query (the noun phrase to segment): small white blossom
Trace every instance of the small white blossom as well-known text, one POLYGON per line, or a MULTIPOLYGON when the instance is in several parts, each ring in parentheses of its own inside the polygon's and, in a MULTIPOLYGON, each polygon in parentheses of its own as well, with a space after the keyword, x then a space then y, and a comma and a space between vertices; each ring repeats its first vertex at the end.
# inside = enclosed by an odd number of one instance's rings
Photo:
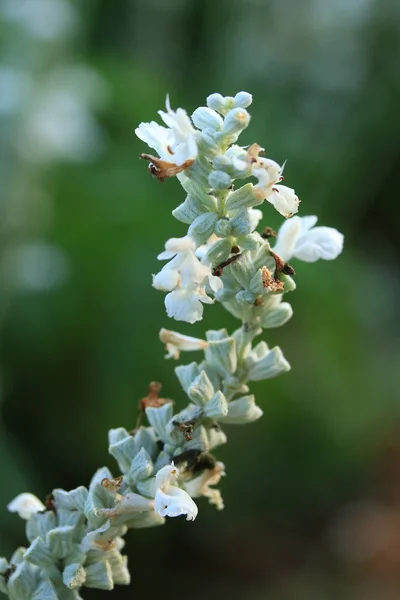
POLYGON ((178 359, 181 351, 190 351, 203 350, 208 346, 208 342, 202 339, 197 338, 180 334, 174 331, 169 330, 162 328, 159 334, 160 339, 166 346, 167 353, 166 358, 171 358, 178 359))
POLYGON ((194 520, 198 513, 198 509, 195 503, 186 491, 176 486, 179 474, 179 471, 172 461, 171 465, 167 465, 158 471, 156 478, 155 511, 163 517, 174 517, 182 515, 186 515, 186 520, 194 520))
POLYGON ((196 498, 202 496, 209 498, 209 503, 215 505, 218 510, 222 510, 224 506, 223 500, 220 491, 209 487, 212 485, 216 485, 220 482, 221 477, 225 475, 225 465, 221 462, 217 462, 213 469, 207 469, 200 475, 185 483, 184 485, 186 490, 190 495, 192 497, 196 498))
POLYGON ((153 286, 157 289, 170 292, 165 299, 165 304, 168 316, 183 321, 191 323, 201 320, 203 312, 203 303, 213 303, 213 299, 206 294, 205 287, 207 281, 214 292, 222 286, 222 282, 219 278, 212 275, 211 266, 200 262, 195 254, 195 243, 188 235, 183 238, 171 238, 165 245, 166 250, 158 256, 159 260, 171 259, 158 274, 153 277, 153 286))
POLYGON ((271 203, 280 214, 287 218, 298 212, 299 201, 300 202, 293 189, 280 184, 283 178, 282 175, 284 166, 281 166, 273 160, 258 156, 265 151, 257 144, 252 144, 248 149, 246 155, 234 159, 234 165, 240 171, 245 172, 246 168, 248 173, 256 178, 258 182, 253 188, 254 195, 260 200, 266 200, 271 203))
POLYGON ((168 96, 166 102, 166 112, 159 110, 159 114, 167 127, 160 125, 153 121, 149 123, 141 123, 135 131, 136 135, 150 147, 157 151, 161 159, 177 165, 183 165, 186 161, 195 159, 198 153, 195 137, 196 131, 193 126, 189 117, 184 109, 178 108, 175 112, 171 109, 168 96))
POLYGON ((36 513, 46 510, 45 506, 37 497, 30 493, 21 493, 8 504, 7 509, 11 512, 17 512, 21 519, 28 520, 36 513))
POLYGON ((334 228, 328 227, 314 227, 317 221, 317 216, 312 216, 300 217, 296 216, 284 222, 279 231, 277 241, 273 251, 284 259, 284 261, 288 261, 292 258, 297 258, 306 262, 314 262, 319 259, 332 260, 336 258, 342 252, 344 236, 339 231, 334 228))
POLYGON ((298 211, 299 202, 300 202, 293 189, 283 185, 276 184, 272 189, 272 193, 267 196, 267 201, 271 203, 279 213, 283 215, 286 218, 290 217, 298 211))

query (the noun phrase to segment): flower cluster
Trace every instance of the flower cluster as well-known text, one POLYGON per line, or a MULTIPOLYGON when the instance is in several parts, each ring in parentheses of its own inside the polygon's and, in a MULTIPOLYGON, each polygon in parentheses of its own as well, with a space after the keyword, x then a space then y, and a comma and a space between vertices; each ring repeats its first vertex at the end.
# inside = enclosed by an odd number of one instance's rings
POLYGON ((249 123, 250 116, 246 109, 252 102, 251 94, 240 92, 231 98, 212 93, 204 107, 197 108, 190 118, 183 109, 172 110, 167 98, 166 112, 159 111, 165 127, 154 122, 141 124, 135 133, 159 155, 141 154, 149 163, 149 170, 159 181, 176 175, 186 193, 186 200, 172 211, 178 220, 188 225, 187 236, 169 239, 158 259, 168 261, 153 278, 153 287, 167 293, 165 301, 168 317, 192 323, 203 318, 203 305, 218 301, 241 322, 232 334, 224 329, 207 331, 203 340, 166 329, 160 331, 160 341, 165 344, 168 358, 178 359, 181 352, 202 352, 201 361, 175 367, 175 373, 188 402, 186 407, 174 413, 174 401, 160 397, 161 385, 155 382, 150 383, 148 395, 140 400, 138 422, 133 432, 121 427, 109 431, 109 451, 118 463, 118 475, 114 476, 107 468, 97 470, 88 488, 82 486, 69 492, 56 488, 44 504, 31 494, 21 494, 7 507, 25 519, 29 548, 19 548, 9 561, 0 558, 0 591, 13 600, 79 600, 82 586, 110 590, 116 584, 128 584, 130 579, 126 557, 122 555, 123 537, 128 529, 161 525, 169 517, 184 516, 189 522, 196 519, 199 510, 193 498, 205 497, 219 510, 224 506, 220 491, 216 488, 225 472, 225 466, 214 457, 214 450, 227 441, 224 426, 253 423, 264 414, 249 389, 249 383, 275 377, 290 370, 290 366, 279 347, 270 348, 264 340, 254 341, 266 329, 281 326, 292 317, 292 308, 283 295, 295 289, 293 258, 309 262, 335 259, 342 250, 343 236, 334 228, 315 226, 318 218, 292 216, 298 211, 299 201, 293 189, 282 184, 283 167, 262 155, 263 149, 257 143, 245 148, 237 144, 239 136, 249 123), (263 213, 258 208, 266 200, 286 219, 277 234, 268 227, 257 231, 263 213), (248 178, 256 179, 239 187, 236 181, 248 178), (149 425, 141 425, 144 417, 149 425))

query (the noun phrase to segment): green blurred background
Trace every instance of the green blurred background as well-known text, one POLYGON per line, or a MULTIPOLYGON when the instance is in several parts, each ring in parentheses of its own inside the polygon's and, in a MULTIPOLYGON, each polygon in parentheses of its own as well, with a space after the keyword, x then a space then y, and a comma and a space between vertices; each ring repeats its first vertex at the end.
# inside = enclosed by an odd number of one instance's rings
MULTIPOLYGON (((70 488, 87 482, 98 465, 115 466, 107 453, 107 432, 110 427, 135 425, 137 404, 151 379, 162 381, 164 394, 183 406, 185 400, 156 335, 162 326, 203 337, 204 328, 237 327, 220 306, 206 307, 204 321, 192 326, 171 322, 164 313, 163 294, 151 288, 151 274, 160 269, 155 257, 169 237, 184 235, 186 228, 169 214, 185 195, 175 179, 162 184, 151 178, 137 154, 147 149, 133 134, 137 123, 154 119, 168 91, 173 107, 184 106, 191 113, 212 91, 231 96, 242 89, 253 93, 252 122, 241 138, 243 145, 258 141, 277 162, 287 161, 285 182, 302 198, 301 215, 318 214, 321 224, 338 227, 346 236, 344 254, 334 263, 296 264, 298 290, 290 297, 296 315, 284 328, 266 333, 268 343, 281 345, 293 371, 279 379, 252 386, 265 417, 254 425, 228 430, 229 443, 217 451, 228 470, 221 487, 227 508, 220 514, 200 499, 200 514, 194 524, 172 519, 162 528, 129 532, 127 548, 133 579, 132 586, 115 590, 112 597, 212 598, 291 600, 397 600, 400 596, 400 378, 398 173, 400 165, 400 2, 391 0, 0 0, 2 63, 0 69, 1 282, 0 297, 1 355, 0 456, 0 554, 8 555, 25 540, 22 521, 6 512, 6 504, 18 493, 28 489, 43 498, 53 487, 70 488)), ((265 205, 263 225, 279 226, 279 215, 265 205)), ((87 590, 87 600, 112 596, 87 590)))

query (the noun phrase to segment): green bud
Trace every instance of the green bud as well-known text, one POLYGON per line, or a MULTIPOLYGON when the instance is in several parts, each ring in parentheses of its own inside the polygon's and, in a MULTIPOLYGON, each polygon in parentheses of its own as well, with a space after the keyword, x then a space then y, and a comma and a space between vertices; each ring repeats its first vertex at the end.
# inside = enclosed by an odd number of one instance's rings
POLYGON ((129 585, 131 579, 130 574, 128 568, 128 561, 127 556, 122 556, 119 551, 110 551, 107 556, 111 567, 113 580, 114 584, 119 585, 129 585))
POLYGON ((186 224, 190 224, 199 216, 203 214, 208 212, 209 209, 202 203, 198 200, 194 199, 192 196, 188 195, 185 201, 172 211, 173 216, 178 220, 186 224))
POLYGON ((104 561, 99 561, 87 566, 86 568, 86 579, 85 586, 91 588, 106 590, 112 590, 114 586, 113 581, 111 568, 110 563, 106 560, 102 560, 104 561))
POLYGON ((109 441, 109 445, 113 445, 129 437, 130 435, 128 431, 124 428, 122 427, 121 427, 109 430, 108 437, 109 441))
POLYGON ((175 373, 184 391, 187 392, 192 383, 199 374, 200 372, 197 363, 193 362, 187 365, 180 365, 175 368, 175 373))
POLYGON ((208 129, 209 130, 203 130, 197 137, 197 144, 199 153, 207 157, 212 158, 220 152, 220 147, 213 135, 212 130, 208 129))
POLYGON ((181 184, 187 193, 192 198, 194 202, 198 203, 199 211, 201 206, 207 209, 201 212, 206 212, 210 211, 217 212, 217 200, 211 195, 206 192, 205 189, 208 189, 208 181, 205 185, 204 183, 199 184, 189 179, 183 175, 180 181, 181 184))
MULTIPOLYGON (((147 479, 138 481, 136 485, 138 492, 142 495, 148 498, 154 498, 156 491, 156 484, 155 477, 147 479)), ((169 456, 166 456, 164 452, 161 452, 163 459, 165 456, 165 464, 161 465, 164 466, 170 464, 171 460, 169 456)), ((161 467, 156 464, 156 470, 158 471, 161 467)))
POLYGON ((225 397, 222 392, 218 390, 206 405, 204 409, 204 412, 207 417, 218 420, 219 419, 226 416, 228 412, 228 404, 225 397))
POLYGON ((253 265, 252 258, 249 252, 245 252, 235 261, 228 267, 230 271, 235 278, 242 287, 246 289, 249 287, 250 282, 252 278, 255 274, 256 270, 253 265))
POLYGON ((133 437, 128 434, 127 437, 121 440, 116 443, 109 446, 109 452, 117 461, 119 467, 122 473, 124 474, 128 472, 130 468, 131 463, 134 458, 136 454, 136 447, 135 442, 133 437))
POLYGON ((239 107, 246 108, 252 103, 252 95, 247 92, 242 91, 238 93, 237 93, 234 98, 234 103, 235 107, 239 107))
POLYGON ((86 580, 86 572, 84 568, 79 564, 71 564, 66 567, 63 572, 63 582, 66 587, 70 589, 78 589, 82 587, 86 580))
POLYGON ((172 402, 169 402, 164 405, 158 408, 154 407, 146 407, 146 415, 149 422, 156 432, 158 436, 162 441, 166 441, 166 426, 172 417, 173 413, 173 407, 172 402))
POLYGON ((208 183, 212 189, 217 190, 221 190, 226 189, 230 187, 232 181, 230 177, 226 172, 216 170, 211 172, 208 178, 208 183))
POLYGON ((249 291, 256 295, 260 295, 265 293, 265 289, 263 283, 263 278, 262 271, 260 268, 253 277, 250 282, 249 287, 249 291))
POLYGON ((197 217, 190 226, 188 231, 188 235, 194 240, 197 246, 206 243, 214 231, 214 228, 217 222, 218 218, 216 214, 212 212, 208 212, 197 217))
POLYGON ((256 295, 251 292, 248 290, 242 290, 236 294, 236 300, 239 305, 253 305, 256 299, 256 295))
POLYGON ((190 167, 185 170, 185 176, 189 178, 193 183, 203 188, 207 186, 207 180, 210 173, 212 169, 210 164, 208 160, 204 157, 198 156, 195 161, 190 167))
POLYGON ((9 579, 7 592, 12 600, 31 600, 32 596, 32 592, 36 586, 35 567, 27 562, 21 562, 17 567, 17 568, 11 575, 9 579))
POLYGON ((57 520, 53 511, 47 511, 43 513, 37 513, 31 516, 31 517, 26 523, 26 536, 31 543, 38 536, 45 540, 47 535, 50 530, 54 529, 57 525, 57 520))
POLYGON ((139 452, 141 448, 144 448, 150 457, 153 459, 155 458, 158 452, 156 436, 152 427, 145 427, 141 426, 136 432, 134 436, 134 440, 136 449, 136 452, 139 452))
POLYGON ((271 310, 261 319, 260 324, 263 328, 270 328, 279 327, 285 324, 291 317, 293 313, 293 310, 290 304, 285 302, 283 302, 275 308, 271 310))
POLYGON ((264 201, 257 201, 253 193, 253 183, 249 183, 244 185, 238 189, 230 193, 227 198, 226 202, 226 206, 227 210, 231 211, 235 211, 242 208, 250 208, 257 205, 262 203, 264 201))
POLYGON ((46 542, 51 553, 56 559, 60 559, 64 558, 73 551, 74 537, 76 534, 74 526, 64 526, 62 527, 58 527, 52 530, 48 533, 46 542))
POLYGON ((235 373, 237 366, 236 343, 233 337, 226 337, 225 339, 214 341, 210 341, 205 353, 207 361, 218 371, 221 376, 226 376, 227 373, 235 373))
POLYGON ((138 481, 146 479, 150 477, 153 471, 153 464, 151 459, 149 455, 143 447, 132 461, 129 471, 128 475, 128 479, 130 484, 136 484, 138 481))
POLYGON ((215 225, 214 231, 217 236, 221 238, 227 237, 231 235, 231 224, 229 220, 227 219, 219 219, 215 225))
POLYGON ((235 216, 231 221, 232 231, 232 235, 237 236, 244 236, 250 234, 252 231, 252 224, 251 219, 248 208, 243 208, 238 210, 235 216))
POLYGON ((215 93, 207 96, 207 106, 223 115, 225 115, 234 105, 234 97, 223 97, 220 93, 215 93))
POLYGON ((215 170, 229 172, 232 166, 232 162, 231 161, 227 156, 223 154, 216 155, 213 161, 213 166, 215 170))
POLYGON ((30 596, 30 600, 58 600, 59 597, 53 585, 50 580, 46 579, 39 583, 34 593, 30 596))
POLYGON ((227 329, 223 328, 219 330, 208 330, 206 333, 206 337, 207 341, 214 341, 223 340, 223 339, 228 337, 228 333, 227 329))
POLYGON ((30 563, 39 567, 46 568, 52 565, 56 561, 56 557, 52 553, 45 543, 41 537, 37 537, 31 544, 27 550, 24 555, 24 559, 30 563))
POLYGON ((189 388, 187 392, 190 399, 196 404, 200 406, 203 406, 210 400, 214 393, 214 388, 210 380, 205 371, 201 371, 200 375, 195 379, 189 388))
POLYGON ((222 131, 222 134, 226 136, 234 135, 239 133, 248 126, 250 120, 250 116, 248 112, 243 108, 237 107, 239 108, 234 108, 228 112, 225 118, 222 131))
POLYGON ((280 347, 276 347, 266 353, 264 357, 259 360, 254 361, 250 361, 250 365, 248 371, 248 381, 258 381, 275 377, 290 370, 290 365, 284 357, 280 347))
POLYGON ((208 128, 214 130, 218 130, 222 129, 223 124, 223 120, 219 114, 214 110, 208 107, 199 107, 193 112, 192 116, 192 120, 194 124, 198 129, 202 130, 208 128))
POLYGON ((227 416, 220 420, 225 423, 230 424, 244 424, 252 422, 260 418, 264 412, 255 404, 255 400, 253 395, 248 396, 244 396, 228 403, 228 411, 227 416))
POLYGON ((218 265, 224 261, 229 257, 232 247, 232 243, 230 239, 225 239, 218 240, 213 243, 207 252, 207 257, 210 261, 214 267, 218 265))
POLYGON ((248 235, 242 236, 237 237, 237 242, 240 247, 245 250, 253 251, 257 249, 263 242, 263 240, 259 234, 255 232, 248 235))

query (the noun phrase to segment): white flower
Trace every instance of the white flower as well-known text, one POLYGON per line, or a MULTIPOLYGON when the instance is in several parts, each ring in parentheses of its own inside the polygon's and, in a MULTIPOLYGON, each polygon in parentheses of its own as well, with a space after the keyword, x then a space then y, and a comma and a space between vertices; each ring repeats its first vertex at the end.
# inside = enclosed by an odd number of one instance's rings
POLYGON ((166 358, 171 358, 178 359, 181 351, 190 351, 203 350, 208 346, 208 342, 202 339, 191 337, 169 330, 162 328, 159 334, 160 339, 166 346, 168 353, 166 358))
POLYGON ((183 165, 186 161, 195 159, 198 153, 195 137, 196 131, 193 126, 189 117, 184 109, 178 108, 175 112, 171 109, 168 96, 166 102, 166 112, 162 111, 158 111, 167 128, 153 121, 149 123, 141 123, 135 131, 136 135, 150 147, 157 151, 161 159, 177 165, 183 165))
POLYGON ((288 261, 292 258, 297 258, 306 262, 314 262, 319 259, 332 260, 336 258, 342 252, 344 236, 336 229, 329 227, 314 227, 317 221, 317 216, 296 217, 296 216, 286 221, 280 228, 274 250, 284 261, 288 261))
POLYGON ((179 474, 179 471, 172 461, 171 465, 167 465, 158 471, 156 478, 155 511, 163 517, 167 516, 174 517, 182 515, 186 515, 186 520, 194 520, 198 513, 198 508, 188 493, 176 485, 179 474))
POLYGON ((221 462, 217 462, 213 469, 207 469, 200 475, 185 483, 184 485, 186 490, 190 495, 192 497, 196 498, 202 496, 208 497, 210 504, 215 505, 218 510, 222 510, 224 506, 220 491, 209 487, 211 485, 217 485, 224 474, 225 476, 225 465, 221 462))
POLYGON ((153 277, 153 286, 157 289, 170 292, 165 299, 165 304, 168 316, 173 318, 191 323, 201 320, 203 312, 203 303, 213 303, 213 299, 206 295, 205 286, 207 280, 211 288, 215 291, 223 285, 220 278, 213 276, 210 265, 202 264, 195 255, 195 242, 188 236, 181 238, 171 238, 165 245, 166 250, 158 256, 159 260, 171 259, 169 263, 165 265, 161 271, 153 277))
POLYGON ((236 168, 243 171, 247 168, 248 172, 256 178, 258 182, 253 188, 253 192, 257 199, 261 201, 265 199, 273 205, 280 214, 287 218, 291 216, 298 211, 299 201, 293 189, 280 184, 283 178, 282 174, 284 166, 281 166, 273 160, 258 156, 265 151, 257 144, 252 144, 248 149, 245 157, 235 158, 234 163, 236 168))
POLYGON ((267 196, 267 201, 271 203, 280 214, 287 218, 298 212, 299 200, 295 193, 294 189, 288 187, 284 185, 280 185, 276 184, 272 189, 272 193, 267 196))
POLYGON ((30 493, 21 493, 8 504, 7 509, 11 512, 17 512, 21 519, 28 520, 36 513, 46 510, 45 506, 37 497, 30 493))

